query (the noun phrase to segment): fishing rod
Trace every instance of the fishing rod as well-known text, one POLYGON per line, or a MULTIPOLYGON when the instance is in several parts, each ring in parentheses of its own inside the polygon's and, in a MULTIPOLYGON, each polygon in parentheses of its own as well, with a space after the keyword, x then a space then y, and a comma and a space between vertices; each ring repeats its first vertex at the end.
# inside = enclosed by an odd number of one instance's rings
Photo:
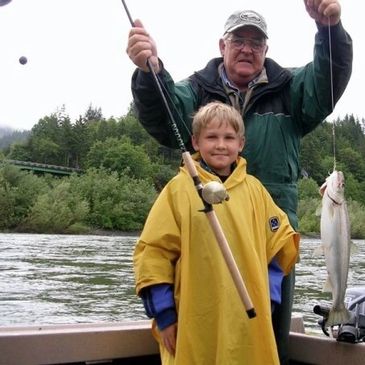
MULTIPOLYGON (((149 58, 147 60, 147 66, 152 76, 155 85, 162 100, 165 109, 168 115, 169 122, 182 154, 182 158, 187 169, 193 180, 196 189, 204 205, 203 211, 206 215, 222 253, 237 290, 249 318, 256 318, 256 313, 249 295, 230 248, 212 205, 216 203, 220 203, 227 198, 227 194, 222 190, 225 190, 222 184, 218 184, 222 187, 217 187, 217 183, 212 181, 204 186, 201 182, 195 165, 190 153, 186 148, 163 91, 159 81, 149 58), (221 198, 217 199, 218 195, 221 198)), ((134 22, 126 5, 125 0, 121 0, 132 27, 135 27, 134 22)))

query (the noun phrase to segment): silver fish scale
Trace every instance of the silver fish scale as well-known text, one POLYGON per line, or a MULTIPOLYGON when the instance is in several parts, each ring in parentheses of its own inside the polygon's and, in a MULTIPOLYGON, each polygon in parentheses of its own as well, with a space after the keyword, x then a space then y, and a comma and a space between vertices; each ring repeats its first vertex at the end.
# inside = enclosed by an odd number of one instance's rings
POLYGON ((342 171, 333 171, 331 175, 326 179, 326 183, 321 188, 323 192, 321 218, 321 238, 328 275, 327 282, 323 291, 331 291, 333 303, 326 324, 329 326, 347 322, 350 318, 350 314, 346 308, 344 301, 349 268, 350 254, 350 225, 346 201, 344 194, 344 177, 342 171))

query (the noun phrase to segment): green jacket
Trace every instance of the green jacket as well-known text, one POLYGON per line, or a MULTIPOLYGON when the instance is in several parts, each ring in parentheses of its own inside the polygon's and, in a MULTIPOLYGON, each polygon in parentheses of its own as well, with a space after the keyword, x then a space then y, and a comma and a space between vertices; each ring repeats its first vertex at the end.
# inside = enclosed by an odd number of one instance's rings
MULTIPOLYGON (((264 63, 267 78, 252 81, 246 94, 246 100, 239 100, 246 130, 246 144, 242 154, 248 162, 248 173, 257 177, 266 187, 275 201, 288 215, 292 225, 297 229, 297 182, 300 173, 299 156, 300 139, 323 121, 332 111, 331 87, 333 91, 334 104, 338 101, 347 86, 352 70, 352 40, 340 23, 331 27, 333 88, 331 84, 331 73, 329 55, 329 41, 328 28, 318 26, 318 31, 315 37, 314 60, 303 67, 294 69, 283 68, 271 59, 267 58, 264 63)), ((205 68, 195 73, 185 80, 175 83, 170 75, 163 67, 158 77, 162 85, 182 138, 188 149, 192 151, 190 136, 192 115, 200 106, 215 100, 234 105, 232 90, 223 85, 219 67, 223 62, 222 57, 210 60, 205 68)), ((137 116, 144 128, 163 145, 173 148, 179 148, 176 138, 169 124, 169 119, 159 94, 155 88, 151 74, 136 69, 132 79, 132 90, 137 116)))

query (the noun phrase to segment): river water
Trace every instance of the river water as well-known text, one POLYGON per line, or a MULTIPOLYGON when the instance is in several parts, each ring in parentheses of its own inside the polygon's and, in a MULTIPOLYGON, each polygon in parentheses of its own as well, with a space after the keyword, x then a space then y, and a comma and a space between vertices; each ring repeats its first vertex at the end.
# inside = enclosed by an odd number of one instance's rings
MULTIPOLYGON (((96 322, 109 322, 146 319, 143 307, 139 299, 135 294, 132 266, 132 253, 137 236, 32 235, 28 234, 0 234, 0 326, 39 324, 87 323, 96 322)), ((326 277, 324 257, 313 257, 313 251, 320 243, 319 239, 301 239, 301 259, 296 268, 296 286, 293 312, 303 315, 307 332, 320 333, 317 323, 319 317, 313 314, 313 306, 317 304, 331 305, 331 295, 321 291, 326 277)), ((355 248, 351 257, 348 286, 365 285, 365 240, 354 241, 355 248)))

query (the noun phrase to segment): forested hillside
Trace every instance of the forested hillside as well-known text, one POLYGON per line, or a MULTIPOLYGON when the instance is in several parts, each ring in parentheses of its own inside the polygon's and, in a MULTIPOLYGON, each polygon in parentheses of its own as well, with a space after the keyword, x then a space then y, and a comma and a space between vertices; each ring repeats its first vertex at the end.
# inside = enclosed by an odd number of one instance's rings
POLYGON ((30 133, 29 131, 22 131, 14 130, 10 128, 6 127, 0 127, 0 150, 5 151, 12 143, 16 142, 20 142, 25 141, 28 137, 30 133))
MULTIPOLYGON (((61 179, 49 176, 38 176, 27 173, 5 163, 0 170, 0 203, 3 208, 0 214, 0 229, 41 232, 83 232, 97 228, 115 230, 141 230, 149 209, 158 192, 177 171, 181 158, 180 152, 161 147, 144 131, 131 111, 123 117, 105 119, 100 109, 90 107, 84 115, 73 121, 64 113, 58 112, 41 119, 31 130, 26 140, 12 143, 10 147, 2 148, 3 159, 28 161, 79 168, 85 173, 61 179)), ((346 180, 346 195, 349 202, 351 216, 354 222, 353 236, 365 236, 365 149, 364 120, 359 120, 350 115, 334 124, 325 122, 313 132, 303 138, 300 155, 302 178, 299 183, 300 193, 299 215, 301 231, 305 233, 319 233, 319 217, 316 211, 320 204, 318 188, 333 169, 335 160, 337 169, 344 172, 346 180)))

